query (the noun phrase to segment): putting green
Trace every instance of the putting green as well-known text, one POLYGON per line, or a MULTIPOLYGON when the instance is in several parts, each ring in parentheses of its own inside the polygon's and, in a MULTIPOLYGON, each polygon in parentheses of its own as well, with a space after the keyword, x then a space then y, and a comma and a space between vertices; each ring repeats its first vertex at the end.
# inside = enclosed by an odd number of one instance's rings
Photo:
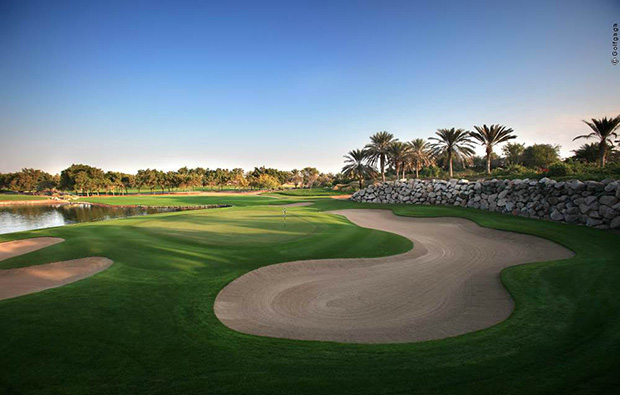
MULTIPOLYGON (((169 213, 4 235, 0 241, 39 236, 61 237, 66 242, 0 262, 0 270, 91 256, 107 256, 115 262, 109 269, 80 282, 0 302, 0 393, 299 393, 520 393, 611 393, 616 389, 620 363, 620 259, 619 235, 593 229, 450 207, 378 206, 318 198, 313 206, 288 208, 287 224, 283 224, 282 207, 256 206, 267 201, 239 200, 234 208, 169 213), (228 329, 214 316, 213 305, 217 293, 234 279, 261 266, 293 260, 384 256, 409 251, 412 242, 396 235, 357 227, 344 218, 321 212, 348 208, 389 208, 399 215, 464 217, 485 226, 543 236, 572 249, 577 256, 562 263, 539 263, 512 267, 502 271, 502 280, 516 301, 516 308, 509 320, 485 330, 439 341, 382 345, 343 344, 275 339, 242 334, 228 329)), ((148 204, 140 197, 131 197, 133 204, 148 204)), ((205 204, 205 197, 184 196, 197 199, 195 204, 205 204)), ((252 196, 248 199, 277 199, 252 196)))

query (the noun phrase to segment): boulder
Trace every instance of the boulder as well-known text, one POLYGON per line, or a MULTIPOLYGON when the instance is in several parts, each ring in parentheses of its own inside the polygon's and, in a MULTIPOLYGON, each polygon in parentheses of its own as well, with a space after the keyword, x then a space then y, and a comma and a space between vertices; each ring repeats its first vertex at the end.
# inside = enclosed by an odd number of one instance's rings
POLYGON ((611 196, 605 195, 606 196, 601 196, 598 201, 599 201, 600 204, 607 206, 612 207, 620 201, 620 199, 616 198, 615 196, 611 196))
POLYGON ((554 210, 551 214, 550 218, 555 221, 563 221, 564 219, 564 215, 559 212, 560 211, 554 210))

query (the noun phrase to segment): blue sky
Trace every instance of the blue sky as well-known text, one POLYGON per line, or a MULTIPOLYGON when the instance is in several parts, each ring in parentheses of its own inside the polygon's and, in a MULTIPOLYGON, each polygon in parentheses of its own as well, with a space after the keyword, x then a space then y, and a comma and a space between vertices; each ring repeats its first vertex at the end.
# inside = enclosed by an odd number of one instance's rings
POLYGON ((339 171, 344 153, 365 144, 372 133, 387 129, 402 140, 431 136, 437 128, 502 123, 515 129, 521 143, 560 143, 564 156, 581 143, 570 142, 574 136, 588 131, 580 119, 620 114, 620 66, 611 65, 612 23, 620 23, 620 0, 572 1, 283 1, 217 2, 198 1, 0 1, 0 171, 14 171, 26 166, 57 172, 73 163, 86 163, 112 170, 132 171, 150 166, 168 170, 183 166, 236 167, 271 166, 286 169, 314 166, 324 171, 339 171))

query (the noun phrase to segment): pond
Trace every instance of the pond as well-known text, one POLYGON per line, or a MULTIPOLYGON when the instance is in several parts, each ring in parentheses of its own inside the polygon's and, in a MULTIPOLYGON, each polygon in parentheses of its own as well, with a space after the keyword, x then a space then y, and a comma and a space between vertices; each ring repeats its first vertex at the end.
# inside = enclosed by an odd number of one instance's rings
POLYGON ((117 207, 109 207, 93 206, 85 204, 72 204, 68 205, 56 204, 44 205, 18 205, 0 206, 0 234, 59 226, 76 223, 100 221, 112 219, 175 211, 180 209, 170 208, 117 207))

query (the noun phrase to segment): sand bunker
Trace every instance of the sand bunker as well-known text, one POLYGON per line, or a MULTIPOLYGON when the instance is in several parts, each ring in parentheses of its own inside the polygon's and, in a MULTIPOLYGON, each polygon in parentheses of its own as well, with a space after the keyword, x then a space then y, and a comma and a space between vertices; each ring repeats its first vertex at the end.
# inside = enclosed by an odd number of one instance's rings
MULTIPOLYGON (((113 263, 110 259, 102 257, 89 257, 84 258, 14 269, 0 270, 0 300, 6 299, 57 287, 83 279, 106 269, 113 263)), ((62 242, 62 238, 42 237, 36 238, 0 243, 0 261, 62 242)))
POLYGON ((383 258, 315 260, 291 262, 267 266, 243 275, 226 286, 217 296, 214 307, 216 316, 228 327, 243 333, 293 339, 364 343, 412 342, 446 338, 486 328, 505 320, 513 311, 513 301, 500 282, 499 273, 505 267, 521 263, 565 259, 574 255, 570 250, 547 240, 532 236, 483 228, 468 220, 456 218, 414 218, 400 217, 387 210, 344 210, 332 212, 345 216, 357 225, 395 233, 413 240, 415 247, 409 253, 383 258))
POLYGON ((18 240, 4 243, 0 243, 0 261, 31 252, 56 244, 63 242, 65 239, 52 237, 39 237, 30 239, 18 240))

